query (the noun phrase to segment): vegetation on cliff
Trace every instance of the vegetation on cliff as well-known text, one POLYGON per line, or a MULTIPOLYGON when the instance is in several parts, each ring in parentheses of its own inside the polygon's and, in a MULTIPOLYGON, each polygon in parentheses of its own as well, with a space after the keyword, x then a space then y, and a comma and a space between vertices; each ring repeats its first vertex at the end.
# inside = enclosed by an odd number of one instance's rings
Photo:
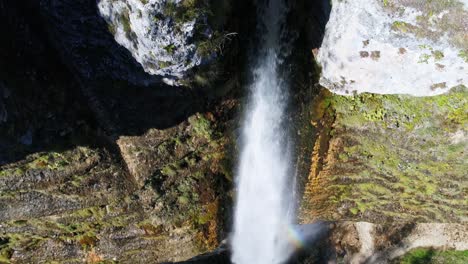
POLYGON ((352 96, 340 96, 323 92, 319 109, 321 115, 330 121, 320 132, 321 137, 329 138, 324 145, 317 141, 312 168, 301 211, 303 220, 320 219, 343 219, 375 222, 405 220, 424 222, 462 222, 466 217, 466 173, 467 161, 466 144, 467 134, 468 92, 466 87, 461 86, 451 90, 448 94, 438 96, 421 98, 402 95, 386 95, 364 94, 352 96))

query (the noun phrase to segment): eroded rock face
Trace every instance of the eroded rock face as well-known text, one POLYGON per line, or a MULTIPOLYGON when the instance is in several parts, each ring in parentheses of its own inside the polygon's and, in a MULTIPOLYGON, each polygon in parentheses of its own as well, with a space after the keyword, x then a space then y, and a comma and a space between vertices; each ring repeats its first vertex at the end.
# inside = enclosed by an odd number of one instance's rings
POLYGON ((190 0, 101 0, 98 5, 100 14, 106 19, 110 30, 114 35, 117 42, 129 50, 133 56, 143 67, 145 71, 151 74, 163 76, 177 80, 185 76, 189 70, 209 60, 212 56, 212 51, 203 51, 202 43, 208 41, 213 37, 213 33, 207 22, 208 5, 206 1, 190 0))
POLYGON ((225 151, 229 142, 215 126, 213 114, 199 114, 173 128, 165 130, 152 129, 142 136, 122 137, 117 142, 123 158, 124 166, 114 159, 114 155, 103 148, 78 147, 60 152, 48 152, 34 153, 15 163, 0 166, 0 262, 13 263, 37 263, 47 261, 78 263, 92 263, 114 261, 125 263, 162 263, 186 260, 216 248, 226 235, 224 218, 227 211, 224 207, 229 199, 228 187, 230 166, 225 151))
POLYGON ((458 0, 450 1, 389 0, 381 1, 370 1, 362 0, 344 1, 334 0, 333 5, 324 40, 318 55, 318 60, 323 69, 321 84, 339 94, 350 94, 354 92, 368 92, 384 94, 392 94, 399 93, 420 96, 441 94, 458 85, 468 83, 468 7, 467 2, 458 0))

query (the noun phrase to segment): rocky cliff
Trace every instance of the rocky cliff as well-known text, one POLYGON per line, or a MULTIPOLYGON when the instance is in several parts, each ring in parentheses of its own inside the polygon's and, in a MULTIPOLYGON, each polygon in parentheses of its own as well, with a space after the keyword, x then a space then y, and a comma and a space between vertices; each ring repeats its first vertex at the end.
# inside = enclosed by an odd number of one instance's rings
MULTIPOLYGON (((336 223, 331 240, 336 249, 335 255, 346 263, 465 263, 468 248, 467 217, 467 130, 468 102, 465 53, 467 40, 467 1, 389 1, 332 1, 332 9, 322 46, 313 52, 321 69, 320 84, 325 87, 305 113, 311 118, 312 146, 303 143, 310 151, 311 161, 299 214, 301 221, 308 223, 318 220, 328 220, 336 223)), ((301 142, 311 142, 305 138, 301 142)))
MULTIPOLYGON (((228 263, 229 253, 225 248, 230 229, 236 144, 245 83, 249 82, 249 74, 245 72, 249 47, 255 47, 255 1, 161 0, 55 0, 27 1, 0 0, 1 31, 5 38, 0 44, 0 263, 209 263, 228 263)), ((290 263, 321 263, 331 260, 346 263, 466 263, 468 246, 467 216, 467 134, 468 98, 466 72, 467 2, 462 0, 404 1, 330 1, 314 1, 292 0, 288 23, 292 33, 284 38, 294 44, 283 70, 291 76, 291 99, 288 116, 293 122, 300 199, 298 217, 302 225, 323 221, 324 241, 303 246, 290 263)))
MULTIPOLYGON (((197 83, 190 88, 169 87, 161 81, 161 76, 148 75, 125 48, 116 43, 95 1, 27 1, 20 3, 13 1, 0 1, 2 22, 0 26, 7 39, 0 44, 0 117, 0 263, 68 262, 72 263, 97 262, 157 263, 186 260, 216 248, 226 236, 230 202, 232 130, 233 112, 237 104, 231 93, 239 85, 234 74, 226 78, 203 80, 205 71, 198 71, 197 83), (208 94, 201 86, 207 83, 220 85, 217 90, 208 94)), ((226 56, 226 61, 232 68, 242 61, 241 56, 234 57, 226 56)), ((230 69, 216 63, 218 73, 230 69)), ((223 20, 217 20, 218 25, 227 25, 228 15, 223 20)), ((240 28, 243 23, 232 23, 240 28)))

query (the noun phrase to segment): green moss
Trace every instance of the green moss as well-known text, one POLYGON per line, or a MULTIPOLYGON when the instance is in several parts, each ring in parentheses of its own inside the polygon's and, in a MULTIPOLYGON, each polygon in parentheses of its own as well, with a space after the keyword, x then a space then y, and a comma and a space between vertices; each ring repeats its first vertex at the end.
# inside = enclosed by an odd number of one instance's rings
POLYGON ((394 21, 392 25, 392 30, 397 31, 399 31, 405 33, 409 31, 411 26, 410 24, 403 21, 394 21))
POLYGON ((418 63, 424 63, 428 64, 428 62, 431 57, 431 55, 427 54, 421 54, 419 58, 418 63))
MULTIPOLYGON (((23 174, 29 170, 42 169, 57 170, 61 170, 67 167, 71 162, 74 157, 72 156, 76 154, 72 151, 68 151, 63 153, 54 152, 50 152, 36 153, 31 155, 27 157, 26 162, 22 162, 20 163, 7 166, 0 167, 0 177, 5 176, 19 176, 23 174)), ((75 155, 80 155, 79 153, 75 155)))
POLYGON ((198 114, 198 115, 194 117, 189 119, 190 124, 191 124, 196 135, 201 136, 209 140, 211 139, 213 131, 211 127, 211 122, 202 115, 198 114))
POLYGON ((467 64, 468 62, 468 50, 460 50, 458 54, 459 57, 463 59, 467 64))
POLYGON ((115 25, 111 24, 108 24, 108 31, 113 35, 117 34, 116 33, 116 30, 115 25))
POLYGON ((174 44, 169 44, 171 45, 168 45, 165 47, 164 48, 169 54, 173 54, 174 53, 176 48, 174 44))
POLYGON ((464 215, 462 208, 464 202, 462 184, 465 175, 466 141, 462 139, 467 132, 468 116, 468 89, 462 85, 443 95, 428 97, 414 97, 402 95, 387 95, 363 94, 352 96, 331 95, 327 100, 327 105, 336 112, 332 133, 332 141, 335 146, 333 154, 336 160, 325 166, 327 178, 316 194, 312 193, 310 198, 304 198, 315 202, 305 207, 311 210, 321 211, 322 217, 328 218, 338 208, 348 208, 349 216, 346 212, 342 217, 360 220, 375 221, 375 217, 384 218, 412 220, 416 219, 428 221, 460 221, 464 215), (333 208, 323 211, 323 206, 333 208), (319 203, 313 199, 320 199, 319 203), (450 204, 450 209, 445 208, 450 204))
POLYGON ((444 58, 444 56, 443 52, 442 52, 438 50, 434 51, 433 50, 432 54, 435 60, 438 61, 444 58))
POLYGON ((124 32, 127 34, 128 37, 131 32, 132 32, 130 19, 128 11, 124 12, 123 12, 120 17, 119 20, 123 27, 124 32))
POLYGON ((415 249, 406 254, 401 258, 392 262, 394 264, 398 264, 396 263, 403 264, 463 264, 468 262, 468 251, 440 251, 432 249, 415 249))
POLYGON ((171 165, 167 165, 162 168, 161 173, 167 176, 171 177, 175 176, 177 172, 176 171, 171 165))
POLYGON ((167 2, 164 6, 163 11, 164 15, 171 17, 172 17, 176 16, 178 9, 177 4, 175 2, 171 1, 167 1, 167 2))
POLYGON ((204 5, 204 1, 196 0, 185 0, 179 5, 172 1, 168 1, 165 5, 163 11, 164 16, 172 18, 176 22, 176 26, 180 26, 181 24, 195 20, 202 15, 207 12, 208 7, 204 5))
POLYGON ((403 35, 411 35, 417 38, 426 40, 437 41, 444 37, 448 37, 449 42, 456 47, 464 49, 468 48, 468 42, 466 42, 465 33, 466 30, 463 27, 463 22, 468 15, 468 13, 461 2, 457 1, 442 0, 422 1, 413 0, 407 1, 394 0, 396 1, 387 1, 382 4, 386 11, 390 13, 394 17, 398 17, 403 15, 406 8, 412 8, 422 13, 416 17, 416 21, 411 23, 399 20, 392 23, 391 29, 396 32, 403 35), (447 13, 443 16, 438 16, 443 12, 447 13))
POLYGON ((190 203, 190 199, 189 198, 185 196, 182 196, 178 198, 178 202, 183 205, 186 205, 190 203))
POLYGON ((0 263, 10 263, 11 261, 10 259, 13 253, 13 249, 20 248, 33 251, 45 238, 39 236, 33 235, 29 233, 10 233, 8 234, 2 234, 2 237, 0 237, 0 263))
POLYGON ((221 34, 220 32, 215 32, 213 36, 209 39, 200 41, 197 44, 197 53, 202 56, 204 57, 208 57, 212 55, 213 54, 222 52, 223 47, 226 40, 229 39, 229 36, 221 34))
POLYGON ((172 66, 172 62, 168 61, 158 61, 158 66, 161 70, 162 69, 172 66))

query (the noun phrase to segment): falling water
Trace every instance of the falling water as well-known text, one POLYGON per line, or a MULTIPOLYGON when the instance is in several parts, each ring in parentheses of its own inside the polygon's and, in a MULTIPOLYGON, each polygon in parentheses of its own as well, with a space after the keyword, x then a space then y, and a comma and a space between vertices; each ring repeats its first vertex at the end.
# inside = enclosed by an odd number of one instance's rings
POLYGON ((288 92, 285 80, 279 74, 282 50, 281 37, 287 8, 284 0, 263 0, 259 10, 260 23, 259 30, 263 35, 261 48, 256 54, 256 66, 253 70, 254 78, 243 127, 240 162, 238 167, 237 184, 237 197, 234 222, 234 231, 232 239, 232 261, 237 264, 273 264, 284 263, 291 253, 291 246, 288 241, 286 233, 292 221, 292 191, 293 174, 290 166, 291 162, 286 131, 284 125, 286 101, 288 92))

